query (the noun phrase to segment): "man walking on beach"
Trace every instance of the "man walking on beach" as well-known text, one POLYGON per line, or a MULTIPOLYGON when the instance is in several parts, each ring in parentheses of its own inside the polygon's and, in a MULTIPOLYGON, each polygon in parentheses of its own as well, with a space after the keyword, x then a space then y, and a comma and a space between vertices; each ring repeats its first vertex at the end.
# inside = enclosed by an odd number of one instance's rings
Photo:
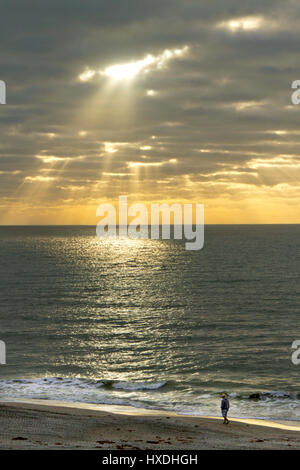
POLYGON ((229 422, 228 418, 227 420, 227 415, 229 408, 229 401, 225 394, 222 394, 221 409, 222 415, 224 419, 223 424, 228 424, 229 422))

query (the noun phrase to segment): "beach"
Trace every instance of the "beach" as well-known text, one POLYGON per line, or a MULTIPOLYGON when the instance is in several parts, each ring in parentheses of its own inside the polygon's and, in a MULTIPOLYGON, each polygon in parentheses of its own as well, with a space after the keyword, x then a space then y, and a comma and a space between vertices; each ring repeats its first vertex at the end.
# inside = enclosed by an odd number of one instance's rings
POLYGON ((234 449, 238 450, 277 449, 300 449, 300 423, 288 423, 259 420, 232 419, 229 425, 223 425, 222 418, 210 417, 183 416, 172 413, 123 407, 54 402, 45 403, 41 400, 23 402, 0 402, 0 418, 1 422, 0 450, 19 449, 46 449, 131 450, 154 450, 158 449, 171 450, 217 450, 234 449))

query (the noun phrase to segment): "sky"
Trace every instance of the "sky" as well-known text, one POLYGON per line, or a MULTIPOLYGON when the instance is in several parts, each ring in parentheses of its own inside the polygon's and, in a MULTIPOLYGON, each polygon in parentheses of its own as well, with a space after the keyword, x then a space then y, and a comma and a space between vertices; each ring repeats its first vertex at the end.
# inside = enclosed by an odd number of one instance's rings
POLYGON ((5 81, 7 89, 6 104, 0 106, 0 224, 97 224, 96 209, 102 203, 116 203, 120 195, 128 195, 128 203, 182 203, 205 204, 205 223, 300 223, 300 107, 291 103, 291 83, 299 78, 300 3, 294 0, 253 0, 247 3, 236 0, 71 0, 1 0, 0 80, 5 81))

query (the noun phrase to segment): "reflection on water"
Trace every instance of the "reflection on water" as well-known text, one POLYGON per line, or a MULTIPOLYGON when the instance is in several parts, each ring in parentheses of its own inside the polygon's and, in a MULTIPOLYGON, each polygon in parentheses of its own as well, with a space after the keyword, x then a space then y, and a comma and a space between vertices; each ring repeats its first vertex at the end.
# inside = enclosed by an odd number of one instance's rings
POLYGON ((297 331, 299 298, 299 226, 212 226, 206 228, 206 243, 203 250, 189 252, 184 249, 184 241, 163 240, 98 239, 94 227, 0 227, 1 285, 1 339, 6 341, 8 365, 0 369, 2 378, 0 393, 4 395, 110 403, 114 402, 210 414, 218 412, 220 391, 226 390, 232 394, 232 408, 238 415, 267 416, 275 406, 279 417, 298 417, 298 369, 290 361, 290 347, 297 331), (263 392, 257 400, 249 398, 254 392, 263 392))

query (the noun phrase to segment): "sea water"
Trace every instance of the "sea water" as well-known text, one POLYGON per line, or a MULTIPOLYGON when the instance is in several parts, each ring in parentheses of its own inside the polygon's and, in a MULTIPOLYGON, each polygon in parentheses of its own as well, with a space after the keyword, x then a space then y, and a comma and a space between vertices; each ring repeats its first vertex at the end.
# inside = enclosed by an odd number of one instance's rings
POLYGON ((168 410, 199 415, 219 415, 220 393, 228 392, 231 404, 230 416, 291 419, 300 420, 300 365, 294 365, 291 360, 293 340, 300 339, 299 318, 299 247, 300 225, 222 225, 205 227, 205 245, 200 251, 185 251, 184 240, 158 240, 98 239, 94 227, 71 226, 61 227, 0 227, 0 340, 6 344, 6 365, 0 365, 0 399, 23 398, 106 404, 120 404, 152 409, 168 410))

